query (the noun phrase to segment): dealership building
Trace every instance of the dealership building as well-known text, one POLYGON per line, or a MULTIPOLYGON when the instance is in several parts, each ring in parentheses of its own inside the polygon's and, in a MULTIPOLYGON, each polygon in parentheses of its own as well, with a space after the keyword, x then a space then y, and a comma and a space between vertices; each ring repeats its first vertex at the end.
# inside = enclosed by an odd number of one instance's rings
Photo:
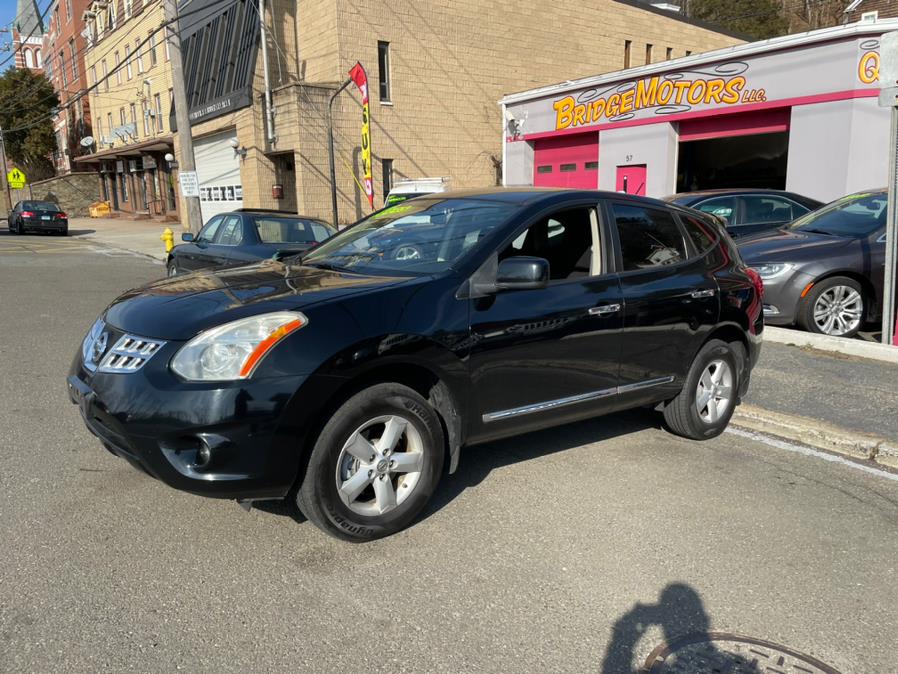
POLYGON ((505 121, 503 160, 504 184, 606 189, 658 197, 679 192, 713 188, 752 187, 785 189, 826 201, 857 190, 885 185, 888 177, 889 109, 878 106, 881 34, 898 29, 898 19, 849 25, 736 46, 508 95, 501 100, 505 121))

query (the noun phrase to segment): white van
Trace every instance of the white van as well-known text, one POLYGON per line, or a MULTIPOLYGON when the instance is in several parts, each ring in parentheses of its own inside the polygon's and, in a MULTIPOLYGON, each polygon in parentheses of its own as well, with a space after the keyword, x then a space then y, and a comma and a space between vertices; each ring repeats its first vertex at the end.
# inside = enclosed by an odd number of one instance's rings
POLYGON ((424 178, 404 180, 396 182, 385 199, 384 207, 388 207, 412 198, 419 196, 447 191, 449 184, 449 178, 443 177, 441 178, 424 178))

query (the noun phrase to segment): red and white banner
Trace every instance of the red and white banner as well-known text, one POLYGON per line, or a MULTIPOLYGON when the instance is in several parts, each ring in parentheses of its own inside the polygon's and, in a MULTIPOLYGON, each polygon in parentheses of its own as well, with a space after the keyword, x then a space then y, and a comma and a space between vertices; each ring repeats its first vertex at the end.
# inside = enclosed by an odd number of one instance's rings
POLYGON ((370 132, 369 90, 367 76, 365 70, 358 61, 349 72, 349 76, 358 87, 362 96, 363 114, 361 155, 363 168, 363 179, 364 189, 372 209, 374 208, 374 193, 373 189, 370 132))

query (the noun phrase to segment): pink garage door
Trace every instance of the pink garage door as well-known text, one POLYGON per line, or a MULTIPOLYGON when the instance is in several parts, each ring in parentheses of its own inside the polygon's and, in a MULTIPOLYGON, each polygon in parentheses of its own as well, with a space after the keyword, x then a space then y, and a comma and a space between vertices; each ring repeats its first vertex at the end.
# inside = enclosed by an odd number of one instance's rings
POLYGON ((535 141, 534 156, 534 185, 544 187, 564 187, 586 189, 596 189, 598 185, 598 133, 588 133, 544 139, 535 141))

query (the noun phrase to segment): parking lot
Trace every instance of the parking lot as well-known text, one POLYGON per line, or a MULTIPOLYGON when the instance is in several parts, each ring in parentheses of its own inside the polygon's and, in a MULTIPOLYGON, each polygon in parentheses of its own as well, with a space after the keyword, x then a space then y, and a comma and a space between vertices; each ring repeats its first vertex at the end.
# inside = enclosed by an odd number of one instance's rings
POLYGON ((617 673, 635 671, 664 638, 709 630, 769 639, 820 659, 843 673, 897 672, 892 647, 898 624, 898 475, 860 471, 731 432, 707 443, 691 443, 664 433, 654 412, 632 412, 466 449, 458 473, 447 478, 423 517, 406 532, 374 543, 353 545, 332 540, 279 504, 263 505, 246 514, 233 502, 209 500, 170 490, 106 452, 85 428, 63 385, 70 361, 96 314, 119 292, 162 275, 165 268, 149 259, 74 239, 18 236, 15 247, 0 229, 0 370, 0 504, 0 671, 163 671, 553 671, 617 673))

